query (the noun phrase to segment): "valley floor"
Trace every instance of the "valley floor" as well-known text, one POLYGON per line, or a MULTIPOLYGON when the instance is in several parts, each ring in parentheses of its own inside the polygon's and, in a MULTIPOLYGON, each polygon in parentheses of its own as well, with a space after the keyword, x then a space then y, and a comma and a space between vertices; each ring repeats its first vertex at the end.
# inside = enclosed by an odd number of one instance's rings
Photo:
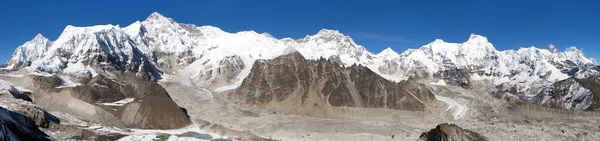
MULTIPOLYGON (((121 140, 153 140, 159 138, 167 140, 196 140, 206 136, 211 136, 206 139, 229 139, 236 137, 255 139, 269 139, 289 141, 320 140, 355 140, 359 141, 370 140, 384 141, 389 140, 417 140, 422 133, 427 131, 442 123, 453 123, 463 128, 477 132, 487 137, 493 141, 513 140, 517 141, 536 140, 544 141, 567 140, 600 140, 600 113, 596 111, 576 111, 552 109, 526 103, 511 102, 493 97, 488 93, 495 88, 488 82, 476 82, 472 89, 443 85, 435 83, 429 84, 430 89, 439 101, 427 105, 427 110, 418 112, 383 109, 340 107, 327 107, 311 112, 294 112, 294 107, 282 107, 286 110, 256 107, 234 103, 229 96, 231 91, 216 92, 196 86, 188 81, 175 79, 164 79, 158 83, 167 90, 174 101, 181 107, 186 109, 194 124, 185 128, 174 130, 150 130, 124 129, 102 126, 92 123, 82 121, 68 114, 49 111, 61 119, 66 119, 61 124, 78 127, 96 132, 115 133, 125 135, 121 140)), ((59 133, 48 133, 56 138, 72 136, 67 130, 59 133)), ((107 104, 115 105, 126 103, 127 99, 121 101, 107 104)))
MULTIPOLYGON (((228 91, 218 93, 183 84, 186 83, 162 81, 161 85, 167 89, 176 103, 187 109, 189 114, 195 123, 210 123, 220 125, 228 130, 238 131, 257 135, 261 137, 283 140, 417 140, 421 133, 429 130, 441 123, 453 123, 465 128, 482 134, 492 140, 600 140, 600 114, 593 112, 572 112, 548 109, 526 104, 512 104, 503 100, 490 96, 487 91, 494 88, 483 83, 473 89, 467 90, 459 87, 439 85, 429 85, 439 101, 430 105, 426 111, 416 112, 381 109, 373 109, 338 107, 332 107, 325 109, 325 113, 319 115, 283 113, 267 108, 246 106, 233 103, 228 96, 228 91)), ((208 130, 217 133, 232 133, 222 131, 226 129, 208 130)), ((238 136, 233 132, 230 136, 238 136)))

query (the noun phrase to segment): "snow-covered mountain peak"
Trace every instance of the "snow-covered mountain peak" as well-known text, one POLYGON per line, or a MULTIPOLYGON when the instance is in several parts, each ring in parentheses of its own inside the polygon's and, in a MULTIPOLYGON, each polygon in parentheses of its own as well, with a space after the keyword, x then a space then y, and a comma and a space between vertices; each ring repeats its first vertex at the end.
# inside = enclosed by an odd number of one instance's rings
POLYGON ((40 33, 38 33, 32 40, 28 41, 22 45, 21 46, 28 48, 37 48, 41 47, 44 48, 48 47, 45 45, 51 43, 51 41, 40 33))
POLYGON ((345 37, 345 35, 341 33, 337 30, 323 29, 321 29, 318 33, 313 36, 320 37, 345 37))
POLYGON ((446 42, 442 39, 436 39, 431 43, 444 43, 446 42))
POLYGON ((376 55, 381 56, 394 56, 399 55, 399 54, 389 47, 387 47, 387 48, 383 50, 378 54, 376 55))
POLYGON ((315 35, 310 35, 304 38, 297 40, 293 41, 287 40, 280 40, 285 44, 294 46, 302 55, 308 59, 317 59, 321 57, 328 58, 332 56, 339 56, 342 60, 345 65, 350 65, 354 63, 358 63, 362 60, 366 60, 365 57, 369 57, 373 55, 373 54, 367 51, 364 47, 359 45, 354 42, 352 38, 341 33, 338 30, 322 29, 315 35))
POLYGON ((166 17, 161 14, 157 12, 154 12, 148 16, 145 21, 150 22, 163 22, 161 23, 170 22, 174 22, 174 20, 170 18, 166 17))
POLYGON ((261 35, 271 38, 276 38, 270 34, 266 32, 262 32, 264 33, 261 33, 261 35))
POLYGON ((253 30, 249 30, 247 31, 240 31, 235 34, 239 34, 254 35, 258 35, 260 34, 253 30))
POLYGON ((582 53, 582 50, 577 48, 578 47, 572 46, 567 48, 566 47, 565 52, 569 52, 582 53))
POLYGON ((108 32, 121 31, 121 28, 117 25, 108 24, 106 25, 99 25, 83 27, 78 27, 70 25, 67 25, 63 31, 58 38, 58 39, 53 42, 53 46, 57 46, 56 47, 52 47, 53 49, 64 48, 63 45, 68 42, 72 42, 74 37, 75 38, 89 38, 93 36, 97 33, 104 32, 108 32))
POLYGON ((564 55, 571 60, 575 60, 578 65, 594 64, 595 66, 596 62, 586 57, 585 56, 582 50, 577 48, 578 47, 572 46, 567 48, 566 48, 564 52, 564 55))
POLYGON ((558 51, 556 47, 555 49, 555 46, 553 44, 549 44, 546 48, 548 50, 553 53, 556 53, 558 51))
MULTIPOLYGON (((84 27, 67 26, 59 38, 53 42, 40 35, 33 40, 40 40, 39 44, 24 45, 16 50, 7 65, 9 69, 26 67, 41 68, 50 72, 73 68, 82 68, 79 62, 95 69, 129 70, 146 73, 141 75, 153 75, 157 78, 164 73, 181 76, 203 86, 217 86, 225 84, 239 84, 249 73, 254 61, 258 59, 271 59, 284 54, 297 51, 307 59, 312 60, 337 56, 344 65, 360 64, 389 79, 398 80, 414 76, 423 77, 433 77, 447 70, 460 69, 468 71, 485 73, 489 77, 507 78, 513 76, 513 72, 518 72, 522 75, 534 73, 536 78, 549 73, 562 74, 553 64, 563 65, 568 59, 579 64, 586 64, 592 61, 583 56, 580 50, 575 48, 562 52, 552 53, 547 49, 527 48, 515 50, 497 51, 484 35, 471 34, 467 41, 460 43, 449 43, 439 38, 417 49, 410 49, 399 54, 389 47, 376 54, 368 51, 364 47, 355 43, 350 36, 344 35, 339 30, 321 29, 315 34, 299 39, 286 38, 278 39, 267 33, 258 33, 254 31, 227 32, 213 26, 197 26, 193 24, 178 23, 171 19, 155 12, 143 21, 137 21, 123 28, 113 25, 103 25, 84 27)), ((94 74, 86 69, 81 69, 84 74, 94 74)), ((561 75, 551 78, 563 78, 561 75)))
POLYGON ((44 36, 40 33, 39 33, 31 40, 50 40, 44 36))
POLYGON ((205 31, 220 32, 224 32, 223 30, 218 27, 207 25, 203 25, 205 26, 201 26, 197 28, 203 30, 201 31, 205 31))
MULTIPOLYGON (((120 29, 120 26, 118 25, 106 24, 108 25, 99 25, 83 27, 78 27, 70 25, 67 25, 63 31, 60 36, 67 35, 70 35, 82 33, 93 33, 111 30, 116 29, 120 29)), ((58 37, 60 38, 62 37, 58 37)))
POLYGON ((387 48, 383 50, 379 53, 374 56, 377 56, 380 60, 377 61, 383 61, 392 60, 400 57, 400 54, 399 54, 389 47, 387 47, 387 48))
POLYGON ((140 21, 136 21, 128 26, 124 27, 123 30, 125 33, 132 37, 136 37, 145 32, 146 32, 144 27, 142 23, 140 21))
POLYGON ((30 62, 41 58, 45 52, 47 52, 48 48, 52 45, 52 43, 49 39, 38 33, 32 40, 28 41, 22 45, 17 48, 7 62, 6 70, 7 69, 11 70, 15 69, 28 65, 30 62))
POLYGON ((224 35, 228 35, 231 33, 226 32, 219 28, 214 26, 206 25, 198 27, 197 27, 194 25, 193 25, 195 28, 196 29, 200 32, 202 36, 215 37, 222 37, 224 35))
POLYGON ((482 44, 489 43, 489 42, 487 38, 487 37, 480 35, 472 33, 469 38, 465 43, 469 43, 482 44))

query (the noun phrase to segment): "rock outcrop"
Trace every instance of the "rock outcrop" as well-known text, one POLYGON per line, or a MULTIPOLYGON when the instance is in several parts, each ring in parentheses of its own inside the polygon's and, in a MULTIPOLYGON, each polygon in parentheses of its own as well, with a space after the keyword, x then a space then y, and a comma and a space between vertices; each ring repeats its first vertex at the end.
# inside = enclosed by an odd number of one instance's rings
POLYGON ((104 124, 105 125, 123 128, 127 127, 132 128, 155 129, 171 129, 180 128, 185 126, 191 124, 190 120, 175 102, 172 100, 167 91, 155 82, 142 80, 133 73, 116 74, 110 75, 102 73, 91 79, 78 79, 55 75, 38 75, 32 74, 16 78, 6 77, 10 80, 23 86, 35 91, 33 96, 39 106, 49 110, 65 112, 82 118, 87 121, 104 124))
POLYGON ((450 124, 444 123, 443 124, 437 125, 436 128, 430 130, 430 131, 422 133, 418 140, 416 141, 487 141, 488 139, 484 136, 483 136, 478 133, 468 130, 462 128, 454 124, 450 124))
POLYGON ((31 93, 24 92, 18 89, 11 84, 3 80, 0 80, 0 140, 49 140, 47 135, 38 128, 39 127, 47 128, 48 127, 53 116, 40 107, 32 103, 32 99, 27 95, 31 93))
POLYGON ((418 111, 422 111, 428 103, 434 101, 434 97, 430 91, 422 84, 415 84, 407 82, 396 83, 383 78, 364 66, 360 65, 353 65, 349 67, 344 67, 340 64, 336 63, 335 59, 329 60, 322 58, 315 61, 307 60, 298 52, 294 52, 276 58, 271 60, 259 60, 253 65, 249 76, 245 78, 241 86, 231 94, 233 99, 238 102, 256 105, 279 105, 305 107, 327 107, 331 106, 338 107, 385 108, 401 110, 418 111))
POLYGON ((593 94, 591 90, 585 88, 578 83, 576 79, 570 78, 565 80, 557 82, 550 86, 545 88, 537 95, 530 101, 534 102, 534 103, 549 107, 556 108, 573 109, 577 109, 581 110, 583 109, 587 109, 591 106, 595 99, 593 94))
POLYGON ((4 80, 0 80, 0 107, 6 108, 8 110, 12 112, 21 114, 21 115, 25 116, 34 122, 37 126, 46 128, 49 126, 51 115, 42 108, 32 102, 32 99, 28 97, 29 92, 24 92, 16 88, 4 80))
POLYGON ((573 71, 573 77, 554 83, 550 86, 543 88, 540 93, 531 99, 532 102, 549 107, 556 108, 570 109, 585 110, 591 110, 599 108, 600 101, 598 98, 600 95, 600 73, 596 67, 588 67, 581 69, 577 69, 573 71))
POLYGON ((0 140, 19 141, 34 141, 32 140, 40 141, 49 140, 48 135, 41 131, 36 124, 37 123, 26 116, 19 113, 13 112, 0 106, 0 140))
POLYGON ((111 78, 99 75, 83 85, 70 88, 62 89, 60 93, 68 93, 72 97, 85 102, 106 111, 101 113, 108 113, 121 121, 128 127, 134 128, 155 129, 169 129, 180 128, 192 123, 184 113, 171 98, 168 94, 166 90, 154 82, 143 81, 132 75, 125 75, 117 76, 118 79, 111 78))

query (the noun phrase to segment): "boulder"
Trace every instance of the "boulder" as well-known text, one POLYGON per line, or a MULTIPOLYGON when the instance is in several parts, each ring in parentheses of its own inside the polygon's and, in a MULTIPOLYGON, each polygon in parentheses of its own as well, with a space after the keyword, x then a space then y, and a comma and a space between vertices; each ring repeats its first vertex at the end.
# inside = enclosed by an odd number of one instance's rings
POLYGON ((430 130, 430 131, 422 133, 418 140, 416 141, 487 141, 488 139, 484 136, 483 136, 478 133, 468 130, 462 128, 454 124, 443 123, 436 126, 436 128, 430 130))

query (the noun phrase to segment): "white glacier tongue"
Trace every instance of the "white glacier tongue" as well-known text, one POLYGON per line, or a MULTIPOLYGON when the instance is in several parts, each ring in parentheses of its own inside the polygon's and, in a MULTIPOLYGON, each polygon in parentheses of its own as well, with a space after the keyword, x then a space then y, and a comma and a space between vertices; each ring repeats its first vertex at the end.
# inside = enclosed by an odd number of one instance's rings
POLYGON ((408 77, 434 77, 446 70, 461 69, 471 73, 478 73, 478 76, 498 80, 509 79, 504 82, 520 81, 524 85, 544 80, 555 81, 569 77, 563 72, 574 65, 595 63, 584 56, 580 49, 570 48, 563 52, 554 51, 550 49, 524 48, 516 50, 497 51, 486 37, 472 33, 466 42, 460 43, 450 43, 438 39, 417 49, 410 49, 400 54, 388 48, 376 54, 370 52, 364 47, 355 43, 352 38, 336 30, 322 29, 315 34, 299 39, 285 38, 281 39, 275 38, 266 33, 259 33, 252 31, 243 31, 235 33, 226 32, 216 27, 177 23, 172 19, 155 12, 142 21, 137 21, 123 28, 117 25, 103 25, 84 27, 67 26, 58 39, 52 42, 40 35, 16 49, 7 64, 7 69, 17 69, 27 67, 40 71, 53 72, 66 71, 75 76, 95 76, 93 69, 128 71, 153 75, 159 78, 162 73, 172 74, 191 81, 196 85, 215 87, 239 84, 248 75, 255 59, 271 59, 281 55, 290 49, 296 50, 306 58, 312 60, 337 56, 344 65, 361 64, 387 79, 395 81, 404 80, 408 77))

